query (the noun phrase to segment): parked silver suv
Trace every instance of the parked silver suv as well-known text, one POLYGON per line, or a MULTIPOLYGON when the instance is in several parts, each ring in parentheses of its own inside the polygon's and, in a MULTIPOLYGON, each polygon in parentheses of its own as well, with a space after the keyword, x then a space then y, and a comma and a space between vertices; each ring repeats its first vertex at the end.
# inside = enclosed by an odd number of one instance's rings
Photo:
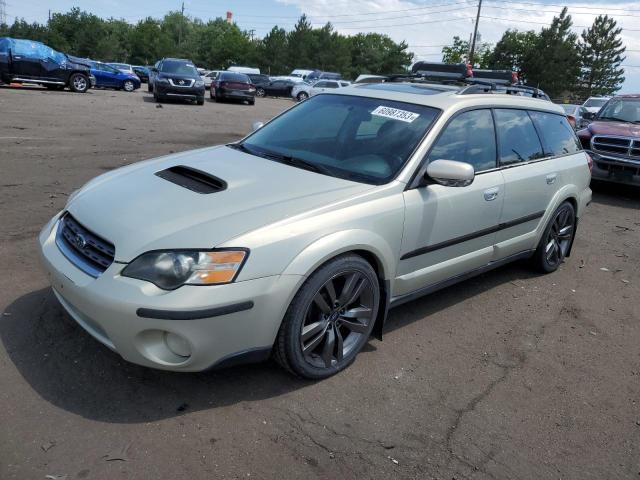
POLYGON ((46 225, 39 236, 44 262, 56 296, 72 317, 93 336, 131 362, 166 370, 193 371, 274 357, 289 371, 307 378, 324 378, 348 367, 373 333, 380 335, 389 308, 506 263, 528 257, 541 272, 554 272, 570 253, 578 222, 591 198, 589 164, 561 108, 548 101, 475 89, 412 83, 361 84, 318 95, 291 108, 239 142, 177 154, 134 164, 105 174, 89 182, 69 199, 67 206, 46 225))

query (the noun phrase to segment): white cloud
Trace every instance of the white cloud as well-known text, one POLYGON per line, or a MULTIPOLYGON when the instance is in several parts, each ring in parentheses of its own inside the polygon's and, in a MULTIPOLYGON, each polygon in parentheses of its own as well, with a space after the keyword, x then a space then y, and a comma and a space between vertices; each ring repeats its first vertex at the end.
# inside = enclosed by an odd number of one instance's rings
MULTIPOLYGON (((396 41, 406 41, 418 59, 439 61, 441 48, 429 46, 449 44, 455 34, 467 40, 473 29, 477 4, 460 0, 433 0, 426 2, 403 0, 276 0, 280 3, 296 7, 302 13, 306 13, 315 27, 330 20, 337 31, 348 35, 360 32, 375 32, 387 34, 396 41)), ((554 2, 554 5, 508 4, 488 0, 482 8, 482 16, 495 18, 480 18, 479 30, 483 42, 496 43, 506 29, 531 30, 539 31, 543 26, 534 22, 548 24, 561 8, 555 5, 565 2, 554 2)), ((579 3, 571 2, 567 4, 577 33, 581 33, 584 27, 592 24, 595 14, 585 12, 608 13, 615 18, 621 27, 639 31, 623 31, 622 38, 628 50, 626 64, 640 66, 640 2, 606 2, 602 1, 594 3, 579 3)), ((640 68, 628 68, 626 72, 627 80, 622 90, 640 92, 640 68)), ((522 2, 533 2, 536 0, 522 0, 522 2)))

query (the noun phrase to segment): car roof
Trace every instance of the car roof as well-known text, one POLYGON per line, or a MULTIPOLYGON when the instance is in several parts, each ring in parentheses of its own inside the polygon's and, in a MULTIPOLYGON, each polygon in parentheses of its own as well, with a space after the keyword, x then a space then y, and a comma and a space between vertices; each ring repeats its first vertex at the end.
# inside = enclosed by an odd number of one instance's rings
POLYGON ((523 108, 547 111, 564 115, 564 110, 558 105, 543 99, 497 92, 489 93, 474 93, 460 94, 460 87, 436 84, 401 82, 388 82, 390 83, 360 84, 354 84, 338 89, 330 94, 343 95, 351 95, 410 103, 427 106, 444 110, 457 110, 476 106, 510 108, 523 108))

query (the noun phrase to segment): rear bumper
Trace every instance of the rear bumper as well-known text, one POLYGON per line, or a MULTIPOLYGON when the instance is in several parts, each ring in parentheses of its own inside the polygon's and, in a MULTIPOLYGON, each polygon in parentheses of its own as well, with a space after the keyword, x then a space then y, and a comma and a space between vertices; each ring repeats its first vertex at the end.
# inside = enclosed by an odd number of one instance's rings
POLYGON ((249 100, 253 100, 255 97, 255 91, 251 92, 249 91, 220 88, 216 88, 218 89, 214 89, 214 94, 221 98, 236 99, 249 100))
POLYGON ((640 159, 638 160, 622 157, 616 157, 612 155, 604 155, 590 151, 594 164, 592 174, 592 178, 597 180, 632 185, 640 185, 640 159))

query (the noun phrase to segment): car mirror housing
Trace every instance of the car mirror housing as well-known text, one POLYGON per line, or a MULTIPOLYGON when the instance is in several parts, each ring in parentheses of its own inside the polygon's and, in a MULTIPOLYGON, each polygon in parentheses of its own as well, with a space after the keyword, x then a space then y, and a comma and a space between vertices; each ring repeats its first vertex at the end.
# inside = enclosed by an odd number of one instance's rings
POLYGON ((450 160, 440 159, 429 163, 426 172, 425 179, 432 181, 445 186, 456 187, 464 187, 470 185, 475 178, 475 174, 473 166, 467 163, 450 160))

